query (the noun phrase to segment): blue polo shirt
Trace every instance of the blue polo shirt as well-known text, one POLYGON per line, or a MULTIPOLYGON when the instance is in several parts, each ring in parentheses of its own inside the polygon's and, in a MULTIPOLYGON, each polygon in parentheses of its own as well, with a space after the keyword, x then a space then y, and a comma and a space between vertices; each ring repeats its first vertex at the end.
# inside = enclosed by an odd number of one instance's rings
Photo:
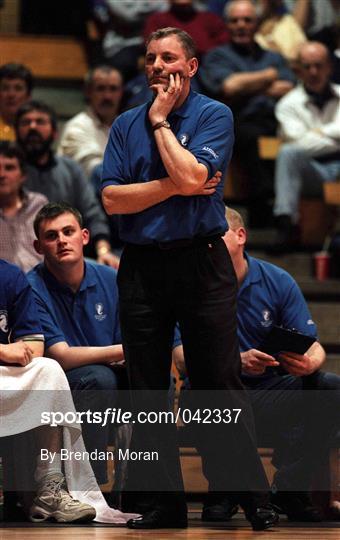
MULTIPOLYGON (((224 233, 227 228, 223 198, 223 181, 221 181, 215 193, 210 196, 174 196, 141 212, 119 216, 119 233, 122 240, 130 243, 145 244, 224 233)), ((146 182, 168 176, 158 151, 148 114, 151 102, 125 112, 119 116, 112 126, 104 157, 102 180, 102 188, 111 185, 121 185, 146 182)), ((172 130, 180 144, 191 152, 199 162, 207 167, 209 179, 218 170, 222 171, 223 179, 231 156, 234 138, 232 113, 228 107, 203 95, 191 91, 183 105, 168 116, 172 130)))
POLYGON ((45 336, 46 349, 59 342, 66 342, 70 346, 106 346, 121 343, 118 313, 118 296, 115 270, 106 266, 86 261, 85 266, 85 274, 78 291, 74 293, 67 287, 58 282, 42 263, 38 265, 28 273, 28 279, 32 286, 38 306, 39 315, 45 336))
MULTIPOLYGON (((255 43, 251 50, 232 43, 226 45, 222 45, 210 50, 204 57, 203 62, 200 68, 200 78, 205 88, 212 94, 218 94, 221 90, 223 81, 236 73, 244 73, 260 71, 271 67, 277 70, 279 79, 294 83, 296 79, 283 56, 278 53, 264 49, 255 43)), ((274 113, 274 110, 277 100, 260 92, 252 95, 239 96, 232 106, 234 114, 241 117, 251 116, 253 114, 262 114, 267 111, 274 113)))
POLYGON ((38 313, 32 290, 24 273, 16 266, 0 259, 0 343, 5 344, 26 338, 42 341, 43 339, 42 331, 38 313))
POLYGON ((273 325, 282 326, 289 329, 294 329, 317 338, 317 330, 300 289, 292 276, 282 269, 270 263, 245 255, 248 263, 248 272, 238 292, 237 305, 238 333, 241 352, 254 348, 258 349, 273 325))

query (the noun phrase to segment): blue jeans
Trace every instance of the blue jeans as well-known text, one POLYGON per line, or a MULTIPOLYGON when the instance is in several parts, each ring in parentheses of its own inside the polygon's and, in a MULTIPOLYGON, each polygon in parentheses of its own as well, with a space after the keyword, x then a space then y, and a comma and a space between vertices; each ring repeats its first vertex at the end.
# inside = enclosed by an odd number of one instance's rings
MULTIPOLYGON (((95 364, 91 364, 68 370, 66 374, 71 390, 75 405, 77 411, 81 412, 90 410, 91 412, 98 411, 103 412, 109 407, 114 407, 117 399, 118 380, 119 376, 111 367, 105 365, 95 364)), ((86 449, 89 453, 95 450, 106 452, 110 439, 110 432, 112 428, 110 424, 103 427, 99 424, 86 422, 82 424, 82 432, 86 449)), ((100 484, 107 482, 107 461, 91 460, 91 464, 98 482, 100 484)))
POLYGON ((298 222, 299 212, 299 201, 302 190, 306 195, 322 197, 322 183, 324 182, 337 180, 340 176, 340 159, 320 162, 308 155, 306 151, 295 143, 289 143, 281 146, 279 153, 276 160, 274 189, 275 193, 274 212, 274 216, 287 215, 291 216, 294 223, 298 222))

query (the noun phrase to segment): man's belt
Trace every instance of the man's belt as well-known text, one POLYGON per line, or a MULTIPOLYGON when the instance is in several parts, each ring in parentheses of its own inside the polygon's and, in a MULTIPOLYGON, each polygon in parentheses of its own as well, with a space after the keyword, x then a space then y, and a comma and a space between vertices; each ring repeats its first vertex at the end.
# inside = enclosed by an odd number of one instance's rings
POLYGON ((186 239, 180 239, 172 241, 166 242, 155 242, 148 244, 127 244, 142 249, 142 248, 151 249, 170 250, 196 246, 203 245, 212 244, 221 239, 222 233, 208 236, 197 236, 192 238, 186 239))

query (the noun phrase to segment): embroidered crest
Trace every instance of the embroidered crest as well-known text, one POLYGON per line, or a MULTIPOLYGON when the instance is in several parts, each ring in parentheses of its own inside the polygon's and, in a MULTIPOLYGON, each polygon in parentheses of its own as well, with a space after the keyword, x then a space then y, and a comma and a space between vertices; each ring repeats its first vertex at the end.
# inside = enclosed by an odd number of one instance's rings
POLYGON ((179 136, 179 141, 182 146, 186 147, 189 141, 189 135, 186 133, 184 133, 179 136))
POLYGON ((105 319, 107 315, 104 312, 104 307, 102 303, 96 303, 95 306, 95 312, 96 310, 95 318, 96 320, 101 321, 105 319))
POLYGON ((8 312, 5 310, 0 310, 0 330, 5 333, 9 332, 8 331, 8 312))
POLYGON ((264 327, 269 327, 272 323, 272 317, 271 312, 267 309, 266 309, 262 311, 262 315, 263 319, 260 324, 264 327))

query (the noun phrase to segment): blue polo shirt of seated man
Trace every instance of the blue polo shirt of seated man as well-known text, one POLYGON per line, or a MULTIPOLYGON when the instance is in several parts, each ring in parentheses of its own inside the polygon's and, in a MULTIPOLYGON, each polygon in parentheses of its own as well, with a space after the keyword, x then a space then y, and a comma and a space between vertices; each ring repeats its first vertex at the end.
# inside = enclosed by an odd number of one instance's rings
MULTIPOLYGON (((212 196, 174 196, 141 212, 119 216, 119 232, 121 240, 137 244, 149 244, 155 242, 163 242, 224 233, 227 229, 223 199, 223 180, 212 196)), ((168 176, 160 156, 148 116, 150 102, 126 112, 119 116, 112 126, 103 161, 102 187, 146 182, 168 176)), ((194 155, 199 163, 204 164, 207 168, 209 179, 220 169, 223 179, 231 156, 234 138, 232 113, 228 107, 203 95, 191 91, 181 107, 171 112, 167 119, 179 143, 194 155)))
MULTIPOLYGON (((295 329, 301 332, 317 338, 317 329, 309 311, 302 293, 297 284, 290 274, 281 268, 266 261, 251 257, 245 253, 244 255, 248 263, 248 272, 238 291, 237 308, 238 334, 241 352, 253 349, 261 350, 261 344, 274 325, 280 326, 290 329, 295 329)), ((267 377, 278 369, 274 368, 267 368, 263 375, 251 375, 243 373, 242 378, 246 380, 267 377)))
POLYGON ((28 279, 32 286, 38 305, 39 314, 45 336, 46 349, 59 342, 67 342, 69 346, 107 346, 121 343, 121 339, 118 314, 118 294, 116 282, 116 271, 109 267, 91 262, 85 261, 85 274, 78 291, 74 293, 66 286, 61 283, 51 274, 43 263, 38 265, 28 273, 28 279))

